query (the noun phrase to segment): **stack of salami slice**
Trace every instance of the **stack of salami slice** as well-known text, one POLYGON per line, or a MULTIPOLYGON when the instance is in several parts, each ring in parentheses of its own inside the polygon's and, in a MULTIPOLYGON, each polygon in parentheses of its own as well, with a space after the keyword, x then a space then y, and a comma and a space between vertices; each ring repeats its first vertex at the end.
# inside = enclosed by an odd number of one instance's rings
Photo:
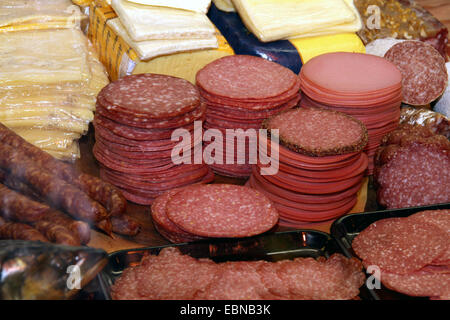
POLYGON ((213 174, 205 163, 194 163, 194 152, 201 149, 201 137, 195 141, 192 134, 196 121, 203 121, 206 107, 202 102, 197 89, 190 83, 183 79, 157 74, 139 74, 125 77, 106 86, 98 95, 94 122, 96 142, 94 146, 93 153, 101 165, 100 173, 103 179, 119 187, 127 199, 136 203, 148 205, 159 195, 169 189, 199 182, 212 182, 213 174), (185 129, 182 140, 172 141, 171 136, 175 129, 185 129), (179 153, 176 162, 172 157, 172 151, 176 148, 183 151, 179 153))
POLYGON ((243 55, 233 55, 216 60, 206 66, 197 73, 196 82, 201 94, 208 105, 204 129, 219 129, 224 134, 223 145, 223 151, 215 150, 215 161, 210 167, 218 174, 235 177, 248 177, 251 173, 252 160, 247 157, 250 148, 257 149, 256 142, 253 146, 248 140, 245 144, 245 155, 239 154, 236 147, 237 138, 225 134, 227 129, 242 129, 244 132, 235 132, 238 137, 240 133, 245 142, 245 131, 251 129, 258 130, 263 120, 281 111, 295 107, 300 99, 300 82, 297 76, 290 70, 276 63, 258 57, 243 55), (225 150, 234 154, 234 163, 227 163, 225 150), (238 163, 239 156, 246 160, 238 163))
POLYGON ((382 137, 387 133, 395 129, 398 125, 400 117, 400 107, 402 99, 402 75, 394 64, 380 57, 368 54, 337 52, 320 55, 308 61, 302 68, 299 76, 301 80, 301 87, 303 94, 301 106, 308 107, 322 107, 346 113, 362 121, 365 125, 369 134, 369 140, 365 150, 369 157, 369 166, 368 175, 373 173, 373 157, 382 137))
POLYGON ((357 201, 357 195, 362 183, 368 163, 367 155, 362 152, 368 140, 367 131, 362 122, 346 114, 325 109, 299 108, 289 110, 266 120, 263 125, 271 133, 271 139, 260 138, 258 146, 268 151, 272 159, 279 158, 279 170, 274 174, 267 169, 268 166, 260 162, 253 167, 253 173, 248 182, 249 186, 260 191, 272 200, 280 215, 279 225, 294 227, 304 227, 312 223, 328 221, 347 213, 353 208, 357 201), (280 143, 273 138, 277 135, 280 143))
POLYGON ((450 299, 450 210, 444 209, 442 210, 430 210, 418 212, 407 217, 397 217, 378 220, 359 233, 352 242, 352 248, 362 261, 365 267, 372 266, 377 266, 380 270, 373 275, 380 277, 381 283, 387 288, 410 296, 429 297, 446 300, 450 299))
POLYGON ((162 236, 174 243, 188 242, 206 238, 216 238, 225 237, 229 238, 242 237, 248 237, 266 232, 276 225, 279 216, 277 211, 270 200, 263 194, 244 186, 225 184, 198 184, 168 191, 156 199, 152 205, 152 219, 155 227, 162 236))

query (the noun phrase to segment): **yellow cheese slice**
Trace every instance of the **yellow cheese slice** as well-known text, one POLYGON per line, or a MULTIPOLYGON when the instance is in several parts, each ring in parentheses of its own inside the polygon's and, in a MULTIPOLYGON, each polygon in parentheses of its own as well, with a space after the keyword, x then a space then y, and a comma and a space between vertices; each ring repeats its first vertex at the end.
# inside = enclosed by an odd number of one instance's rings
POLYGON ((75 160, 80 158, 80 149, 79 145, 77 141, 75 141, 65 150, 55 150, 44 148, 42 149, 54 157, 61 160, 66 161, 74 162, 75 160))
MULTIPOLYGON (((212 0, 128 0, 131 2, 139 4, 154 6, 166 7, 186 10, 193 11, 206 14, 208 10, 212 0)), ((113 0, 110 2, 115 1, 113 0)))
POLYGON ((13 131, 27 141, 37 146, 42 149, 45 148, 49 150, 62 151, 67 150, 72 144, 74 140, 79 139, 81 135, 79 134, 68 132, 53 130, 47 130, 24 128, 17 128, 13 131))
MULTIPOLYGON (((94 111, 95 110, 96 97, 83 95, 76 92, 64 93, 59 92, 43 91, 43 95, 38 92, 32 94, 28 91, 15 90, 8 92, 0 98, 0 110, 9 109, 30 107, 37 108, 75 108, 94 111)), ((2 91, 0 91, 0 96, 2 95, 2 91)))
POLYGON ((73 5, 70 0, 2 0, 0 3, 0 30, 5 29, 12 31, 23 30, 58 28, 73 28, 80 25, 81 20, 88 18, 82 14, 78 6, 73 5), (36 26, 40 24, 40 28, 36 26))
POLYGON ((313 57, 330 52, 352 52, 365 53, 365 46, 359 37, 354 33, 345 33, 341 34, 310 37, 303 38, 291 39, 290 41, 296 48, 301 57, 302 63, 304 64, 313 57))
POLYGON ((214 5, 220 10, 227 12, 234 12, 236 11, 234 6, 231 0, 213 0, 214 5))
POLYGON ((151 40, 136 42, 130 39, 126 31, 118 18, 116 18, 108 21, 108 25, 134 49, 138 54, 140 59, 144 61, 156 57, 180 52, 213 48, 218 48, 218 42, 216 36, 212 35, 210 37, 203 39, 159 40, 151 40))
POLYGON ((94 116, 93 112, 87 109, 83 109, 67 107, 63 108, 61 107, 57 108, 53 107, 34 107, 30 105, 30 106, 21 107, 17 108, 0 108, 0 122, 7 120, 16 119, 25 119, 40 118, 44 119, 49 118, 54 119, 58 119, 62 121, 69 120, 88 121, 88 122, 93 120, 94 116))
POLYGON ((139 41, 165 39, 176 39, 207 38, 214 36, 215 30, 213 25, 205 14, 170 8, 138 5, 124 0, 112 0, 112 6, 133 41, 139 41))
POLYGON ((45 119, 41 118, 30 118, 26 119, 7 119, 1 121, 4 125, 14 130, 14 128, 19 127, 25 127, 41 129, 47 129, 68 131, 81 134, 85 134, 88 130, 88 123, 83 121, 73 120, 65 120, 53 119, 49 118, 45 119))
POLYGON ((89 82, 91 77, 90 70, 87 60, 87 53, 86 40, 80 29, 60 29, 58 30, 46 30, 19 32, 12 32, 0 34, 0 64, 2 67, 0 74, 0 86, 10 85, 51 84, 56 84, 60 85, 66 83, 79 86, 81 85, 86 86, 89 82))
POLYGON ((334 26, 346 24, 354 24, 357 18, 355 14, 344 0, 234 0, 233 3, 247 28, 260 40, 265 42, 289 38, 311 33, 314 34, 319 30, 323 30, 334 26))

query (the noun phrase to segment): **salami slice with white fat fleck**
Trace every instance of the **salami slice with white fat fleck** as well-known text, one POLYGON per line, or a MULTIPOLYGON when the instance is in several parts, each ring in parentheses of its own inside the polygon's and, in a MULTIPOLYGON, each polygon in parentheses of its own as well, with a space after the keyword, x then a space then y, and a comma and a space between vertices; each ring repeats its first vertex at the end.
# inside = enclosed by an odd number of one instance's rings
POLYGON ((188 81, 180 78, 164 75, 147 73, 147 74, 132 75, 124 77, 111 83, 102 89, 101 93, 106 100, 111 104, 109 106, 111 110, 116 109, 126 113, 137 113, 144 114, 151 118, 157 119, 178 116, 194 109, 200 104, 200 98, 197 88, 188 81))
POLYGON ((400 274, 407 274, 418 270, 429 264, 435 259, 444 253, 448 246, 448 239, 447 235, 444 231, 432 224, 427 222, 419 223, 403 218, 389 218, 377 221, 361 232, 352 242, 352 246, 356 254, 365 261, 365 264, 375 265, 385 271, 400 274))
POLYGON ((403 102, 412 105, 426 105, 437 99, 445 90, 447 86, 448 77, 444 59, 435 48, 421 41, 405 41, 395 45, 388 50, 383 57, 395 64, 402 74, 402 82, 403 102))
POLYGON ((278 213, 269 199, 261 193, 249 188, 242 186, 222 184, 215 184, 211 185, 198 185, 189 187, 178 193, 171 198, 167 205, 167 217, 180 228, 190 233, 206 237, 246 237, 260 234, 269 230, 278 222, 278 213))

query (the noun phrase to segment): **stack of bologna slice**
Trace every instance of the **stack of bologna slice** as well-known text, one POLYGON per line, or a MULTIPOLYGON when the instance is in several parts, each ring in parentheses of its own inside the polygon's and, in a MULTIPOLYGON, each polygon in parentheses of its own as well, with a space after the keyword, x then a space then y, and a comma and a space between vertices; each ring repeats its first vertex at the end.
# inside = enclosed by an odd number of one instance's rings
POLYGON ((152 219, 155 227, 162 236, 174 243, 187 242, 207 238, 229 238, 254 236, 266 232, 276 225, 279 215, 272 202, 262 193, 247 187, 228 184, 198 184, 168 191, 156 199, 152 205, 152 219))
POLYGON ((206 164, 194 162, 194 152, 201 149, 201 137, 194 142, 193 131, 196 121, 203 121, 206 107, 202 102, 197 89, 185 79, 155 74, 139 74, 125 77, 106 86, 98 95, 96 113, 94 121, 96 142, 93 151, 96 158, 101 165, 100 173, 103 179, 119 187, 127 199, 136 203, 147 205, 166 190, 199 182, 211 182, 214 176, 206 164), (172 141, 171 136, 175 129, 185 129, 181 140, 172 141), (175 147, 180 150, 175 161, 171 154, 175 147))
POLYGON ((349 212, 357 202, 357 194, 361 186, 368 163, 367 155, 362 152, 368 140, 367 131, 362 122, 346 114, 325 109, 300 107, 295 109, 289 110, 266 120, 263 125, 270 133, 271 138, 265 139, 260 136, 259 147, 267 150, 273 160, 279 158, 279 172, 270 172, 262 161, 253 167, 253 173, 248 182, 249 186, 263 192, 268 198, 272 200, 280 215, 279 225, 294 227, 303 227, 311 223, 328 221, 349 212), (279 144, 275 138, 279 138, 279 144))
MULTIPOLYGON (((196 82, 201 94, 207 104, 206 119, 204 125, 204 129, 218 129, 224 134, 223 145, 223 151, 215 150, 215 163, 211 164, 211 168, 218 174, 235 177, 248 177, 251 173, 252 160, 245 156, 249 154, 249 148, 257 149, 256 142, 253 146, 248 140, 245 144, 246 155, 238 154, 236 146, 237 140, 234 136, 226 135, 226 129, 241 129, 245 132, 250 129, 258 130, 263 120, 281 111, 295 107, 300 99, 300 82, 297 76, 290 70, 276 63, 258 57, 243 55, 233 55, 216 60, 199 71, 196 76, 196 82), (225 150, 230 153, 234 152, 234 163, 227 163, 225 150), (246 157, 244 163, 238 163, 237 157, 246 157)), ((240 133, 245 142, 245 133, 235 131, 237 137, 240 133)))
POLYGON ((402 75, 394 64, 380 57, 368 54, 337 52, 324 54, 311 59, 302 67, 299 77, 301 81, 301 87, 303 94, 301 105, 305 107, 322 107, 346 113, 362 121, 368 130, 369 140, 365 150, 369 157, 369 166, 368 175, 373 173, 373 157, 382 137, 387 133, 395 129, 398 125, 400 117, 400 107, 402 99, 402 75))

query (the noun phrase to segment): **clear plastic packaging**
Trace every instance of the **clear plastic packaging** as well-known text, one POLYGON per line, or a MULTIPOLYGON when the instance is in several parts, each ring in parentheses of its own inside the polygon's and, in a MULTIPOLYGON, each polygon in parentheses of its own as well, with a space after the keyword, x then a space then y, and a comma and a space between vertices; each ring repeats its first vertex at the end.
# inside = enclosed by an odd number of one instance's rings
POLYGON ((0 32, 22 31, 33 30, 51 29, 74 28, 79 27, 82 21, 87 19, 86 15, 82 14, 79 7, 75 5, 69 0, 5 0, 0 2, 0 32))

